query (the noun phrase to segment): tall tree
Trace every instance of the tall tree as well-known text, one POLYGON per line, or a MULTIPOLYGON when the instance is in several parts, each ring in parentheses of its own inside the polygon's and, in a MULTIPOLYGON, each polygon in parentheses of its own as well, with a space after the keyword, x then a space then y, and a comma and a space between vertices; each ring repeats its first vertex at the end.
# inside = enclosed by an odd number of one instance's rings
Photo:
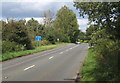
POLYGON ((49 10, 45 12, 44 13, 44 27, 45 25, 44 29, 45 35, 44 37, 49 41, 54 44, 55 43, 57 38, 56 34, 56 30, 57 31, 53 25, 54 19, 53 20, 54 16, 54 12, 50 10, 49 10))
POLYGON ((70 40, 71 42, 75 42, 77 40, 79 31, 77 21, 76 14, 70 9, 66 6, 64 6, 58 11, 57 16, 55 20, 55 25, 59 31, 66 35, 70 40))
POLYGON ((113 39, 120 39, 120 33, 119 35, 120 30, 120 28, 119 30, 120 24, 118 23, 120 20, 120 6, 119 8, 120 2, 106 2, 108 3, 102 2, 104 3, 99 2, 95 3, 96 2, 83 3, 85 2, 79 3, 80 2, 75 2, 74 6, 78 9, 79 9, 80 16, 83 16, 87 14, 88 16, 89 21, 92 22, 96 23, 97 25, 102 26, 105 28, 106 32, 109 32, 107 33, 112 34, 113 39))
POLYGON ((54 12, 50 10, 49 10, 45 12, 44 13, 44 21, 45 27, 51 26, 53 22, 54 12))

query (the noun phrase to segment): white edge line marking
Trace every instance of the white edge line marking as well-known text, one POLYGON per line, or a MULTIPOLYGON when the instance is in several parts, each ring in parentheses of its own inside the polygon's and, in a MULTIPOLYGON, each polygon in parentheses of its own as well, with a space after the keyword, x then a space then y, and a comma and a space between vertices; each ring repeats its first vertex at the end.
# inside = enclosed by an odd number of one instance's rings
POLYGON ((24 69, 24 71, 25 71, 35 66, 36 65, 31 65, 33 66, 30 66, 24 69))
POLYGON ((51 59, 55 56, 53 56, 48 59, 51 59))

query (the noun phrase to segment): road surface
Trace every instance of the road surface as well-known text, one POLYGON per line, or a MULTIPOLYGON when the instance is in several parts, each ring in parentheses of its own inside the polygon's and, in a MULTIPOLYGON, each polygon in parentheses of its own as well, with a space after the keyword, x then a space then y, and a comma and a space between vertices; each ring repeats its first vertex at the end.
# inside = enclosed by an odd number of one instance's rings
POLYGON ((84 44, 75 45, 77 44, 72 44, 61 47, 46 51, 37 53, 30 55, 18 58, 3 62, 2 65, 2 80, 5 81, 67 81, 71 79, 75 78, 77 71, 78 73, 82 65, 82 63, 86 56, 87 55, 88 45, 83 43, 84 44))

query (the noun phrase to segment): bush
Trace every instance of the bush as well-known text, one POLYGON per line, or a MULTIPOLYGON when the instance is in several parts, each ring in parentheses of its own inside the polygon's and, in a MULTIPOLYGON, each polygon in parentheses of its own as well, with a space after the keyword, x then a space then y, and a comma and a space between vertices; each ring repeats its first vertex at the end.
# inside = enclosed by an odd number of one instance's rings
POLYGON ((51 43, 49 41, 45 40, 43 41, 41 41, 40 44, 43 45, 49 45, 51 43))
POLYGON ((119 68, 118 63, 120 52, 120 44, 119 46, 120 41, 114 41, 106 39, 97 41, 98 43, 95 47, 95 51, 97 56, 96 57, 98 63, 100 67, 100 68, 104 68, 105 69, 101 72, 104 73, 101 75, 104 75, 100 77, 103 77, 101 79, 105 80, 109 80, 113 81, 118 79, 118 75, 119 71, 117 70, 119 69, 118 66, 119 68))
POLYGON ((83 43, 83 40, 79 40, 79 42, 83 43))
POLYGON ((86 40, 79 40, 79 42, 84 43, 88 43, 90 41, 86 40))
POLYGON ((45 40, 41 41, 33 41, 32 43, 33 47, 37 47, 43 45, 41 46, 48 45, 51 43, 49 41, 45 40))
POLYGON ((70 42, 70 38, 66 35, 64 33, 61 37, 60 41, 65 42, 70 42))
MULTIPOLYGON (((14 22, 13 24, 9 23, 5 25, 7 26, 3 26, 2 32, 3 40, 6 41, 11 41, 8 43, 13 42, 15 42, 19 44, 20 45, 23 45, 25 48, 26 49, 28 50, 33 48, 31 42, 30 38, 29 38, 26 25, 21 23, 22 22, 16 22, 18 21, 14 22)), ((17 46, 19 47, 21 46, 17 46)))
POLYGON ((88 40, 84 40, 83 43, 88 43, 88 40))
POLYGON ((10 52, 15 51, 20 51, 25 49, 24 46, 15 42, 5 41, 3 41, 2 44, 2 53, 10 52))

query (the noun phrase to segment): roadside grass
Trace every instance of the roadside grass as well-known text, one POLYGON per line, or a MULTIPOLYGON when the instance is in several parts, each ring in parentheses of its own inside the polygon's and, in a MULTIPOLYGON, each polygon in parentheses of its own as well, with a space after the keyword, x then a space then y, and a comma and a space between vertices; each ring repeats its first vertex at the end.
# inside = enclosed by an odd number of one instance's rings
POLYGON ((82 77, 80 81, 96 81, 95 74, 98 74, 95 72, 97 72, 96 68, 97 70, 97 63, 95 57, 95 55, 92 49, 89 49, 87 58, 85 60, 81 71, 80 72, 82 77))
POLYGON ((32 50, 28 50, 15 52, 11 52, 5 53, 1 55, 0 56, 3 56, 1 57, 0 57, 0 61, 4 61, 18 57, 19 57, 31 54, 43 51, 51 49, 62 46, 69 44, 71 43, 59 43, 57 44, 51 45, 41 46, 36 48, 32 50))
POLYGON ((99 63, 99 61, 96 55, 94 54, 96 54, 93 49, 89 49, 88 51, 88 55, 83 64, 82 71, 81 69, 80 73, 82 77, 80 80, 82 83, 82 81, 85 82, 89 81, 93 83, 96 83, 101 81, 102 82, 117 83, 118 83, 119 77, 117 76, 119 75, 114 72, 114 71, 118 72, 117 68, 116 70, 117 67, 113 69, 116 69, 114 70, 115 71, 111 70, 111 67, 105 66, 101 66, 99 63))
POLYGON ((98 59, 97 59, 94 51, 92 50, 94 49, 89 49, 87 58, 85 60, 83 64, 82 71, 81 69, 80 73, 82 77, 80 80, 80 82, 88 82, 89 81, 93 83, 96 83, 100 81, 103 82, 101 81, 105 82, 114 83, 118 83, 117 79, 116 76, 117 78, 116 74, 113 73, 115 72, 111 72, 111 69, 107 67, 100 66, 98 63, 98 59))

